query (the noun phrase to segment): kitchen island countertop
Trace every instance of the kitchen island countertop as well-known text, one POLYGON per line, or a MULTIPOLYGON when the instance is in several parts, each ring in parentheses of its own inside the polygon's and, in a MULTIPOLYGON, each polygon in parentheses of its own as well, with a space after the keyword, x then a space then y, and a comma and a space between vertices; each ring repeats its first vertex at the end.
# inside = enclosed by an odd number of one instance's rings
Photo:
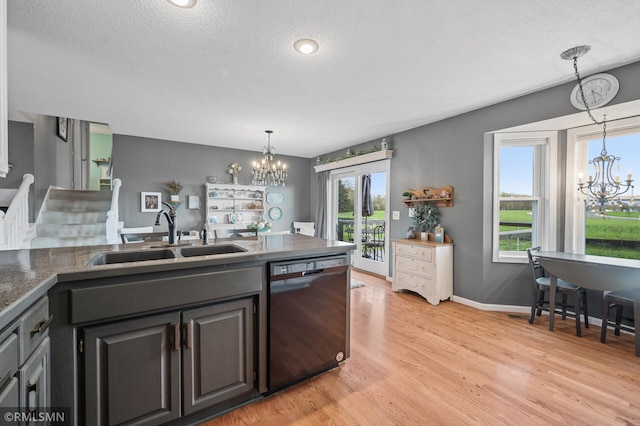
POLYGON ((221 241, 221 243, 237 245, 247 251, 234 253, 187 257, 179 256, 179 248, 186 247, 202 246, 198 240, 193 246, 187 244, 167 246, 178 254, 176 258, 104 265, 88 265, 89 261, 99 253, 163 249, 162 243, 138 243, 128 244, 15 250, 0 252, 0 329, 4 328, 17 316, 58 282, 82 280, 113 276, 130 275, 149 272, 188 269, 198 267, 259 261, 284 260, 349 252, 357 247, 354 244, 316 238, 297 234, 287 235, 262 236, 257 239, 241 239, 221 241))

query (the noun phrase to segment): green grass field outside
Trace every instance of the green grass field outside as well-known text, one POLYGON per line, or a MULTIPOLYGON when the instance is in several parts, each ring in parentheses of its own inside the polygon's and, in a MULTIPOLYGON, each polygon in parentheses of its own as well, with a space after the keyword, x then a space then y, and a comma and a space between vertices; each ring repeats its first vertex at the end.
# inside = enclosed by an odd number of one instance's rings
MULTIPOLYGON (((586 218, 586 239, 593 239, 619 241, 640 241, 640 223, 638 212, 608 212, 606 217, 586 218), (616 219, 612 216, 630 219, 616 219)), ((606 247, 599 244, 586 244, 586 254, 615 257, 623 258, 640 259, 640 250, 631 248, 611 247, 606 247)), ((532 216, 529 211, 500 211, 500 222, 510 222, 531 223, 532 216)), ((527 240, 500 240, 500 250, 525 250, 532 245, 527 240)), ((500 232, 526 230, 527 227, 500 226, 500 232)))
MULTIPOLYGON (((383 210, 376 210, 373 215, 368 217, 369 220, 384 220, 385 218, 385 211, 383 210)), ((343 212, 338 214, 338 217, 342 219, 354 219, 354 215, 353 212, 343 212)))

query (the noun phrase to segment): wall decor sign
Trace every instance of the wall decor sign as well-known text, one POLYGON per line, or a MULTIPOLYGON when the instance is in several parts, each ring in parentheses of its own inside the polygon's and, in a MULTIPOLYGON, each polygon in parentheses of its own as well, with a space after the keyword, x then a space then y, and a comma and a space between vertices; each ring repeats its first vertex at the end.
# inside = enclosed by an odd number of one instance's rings
POLYGON ((195 196, 189 195, 187 199, 188 199, 188 209, 199 209, 200 207, 200 198, 199 196, 195 196))
POLYGON ((141 192, 141 212, 156 212, 160 211, 162 202, 161 197, 162 196, 160 192, 141 192))
POLYGON ((57 117, 57 136, 63 140, 63 141, 67 142, 68 136, 68 118, 64 117, 57 117))

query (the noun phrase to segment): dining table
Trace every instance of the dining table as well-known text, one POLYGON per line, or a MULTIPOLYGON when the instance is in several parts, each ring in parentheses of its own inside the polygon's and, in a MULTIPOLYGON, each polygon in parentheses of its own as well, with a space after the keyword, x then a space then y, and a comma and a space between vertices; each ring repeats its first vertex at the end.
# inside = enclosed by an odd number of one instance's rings
MULTIPOLYGON (((552 251, 536 251, 535 255, 543 267, 549 272, 550 280, 549 312, 555 313, 555 305, 557 282, 558 278, 588 289, 606 291, 634 290, 634 318, 640 318, 640 260, 618 258, 552 251)), ((635 337, 635 355, 640 357, 640 339, 635 337)), ((549 320, 549 329, 553 332, 555 315, 551 314, 549 320)), ((606 316, 602 324, 603 328, 607 326, 606 316)))

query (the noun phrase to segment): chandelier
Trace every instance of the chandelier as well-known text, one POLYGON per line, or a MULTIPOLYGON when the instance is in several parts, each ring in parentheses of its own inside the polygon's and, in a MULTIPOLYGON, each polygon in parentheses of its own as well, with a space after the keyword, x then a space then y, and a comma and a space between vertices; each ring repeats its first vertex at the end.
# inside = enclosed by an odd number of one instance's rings
POLYGON ((253 185, 264 186, 285 186, 285 182, 288 175, 286 169, 286 164, 274 160, 275 154, 275 149, 270 144, 270 137, 273 132, 272 130, 265 130, 268 136, 268 144, 263 149, 263 157, 260 162, 256 161, 253 162, 251 174, 253 185))
POLYGON ((620 201, 620 196, 631 189, 631 199, 633 203, 633 182, 631 173, 627 174, 624 183, 621 183, 619 174, 620 170, 620 157, 608 154, 606 147, 606 114, 601 121, 596 120, 591 112, 589 102, 587 102, 577 64, 578 58, 584 55, 590 50, 590 46, 586 45, 574 47, 565 51, 561 54, 561 58, 567 60, 573 60, 574 69, 578 84, 580 97, 592 122, 603 127, 602 149, 600 155, 595 157, 588 163, 593 165, 595 175, 590 174, 586 182, 583 182, 581 174, 579 175, 578 190, 592 200, 592 204, 597 205, 598 210, 603 211, 606 204, 616 198, 620 201), (614 178, 614 168, 617 173, 614 178))

